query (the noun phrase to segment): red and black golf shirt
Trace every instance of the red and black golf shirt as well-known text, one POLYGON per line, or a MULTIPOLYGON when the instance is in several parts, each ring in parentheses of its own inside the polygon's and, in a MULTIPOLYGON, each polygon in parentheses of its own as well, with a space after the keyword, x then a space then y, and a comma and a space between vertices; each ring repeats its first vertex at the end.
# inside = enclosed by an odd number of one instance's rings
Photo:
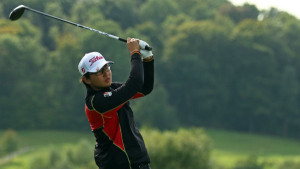
POLYGON ((131 56, 131 71, 128 80, 124 83, 112 83, 111 86, 100 91, 96 91, 90 88, 88 89, 86 98, 85 99, 86 105, 85 109, 88 120, 96 138, 95 154, 95 160, 100 169, 130 169, 134 166, 144 163, 149 163, 150 161, 143 139, 134 121, 133 113, 129 105, 129 100, 142 97, 150 93, 153 89, 154 77, 154 61, 146 62, 142 62, 140 55, 136 53, 131 56))

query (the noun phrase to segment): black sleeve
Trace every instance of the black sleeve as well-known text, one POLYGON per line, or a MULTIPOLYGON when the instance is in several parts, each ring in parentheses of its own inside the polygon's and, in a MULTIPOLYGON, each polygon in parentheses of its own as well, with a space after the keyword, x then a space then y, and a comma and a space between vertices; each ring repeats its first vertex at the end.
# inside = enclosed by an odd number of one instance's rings
POLYGON ((150 94, 153 89, 154 83, 154 60, 147 62, 143 62, 144 70, 144 84, 141 91, 139 92, 142 93, 144 95, 150 94))
POLYGON ((128 80, 119 87, 108 92, 112 92, 107 95, 105 95, 105 91, 101 92, 97 92, 94 96, 91 101, 93 106, 98 112, 103 113, 116 108, 120 106, 125 103, 133 97, 136 93, 142 89, 144 81, 144 70, 142 61, 140 56, 137 52, 131 56, 131 69, 130 74, 128 80))

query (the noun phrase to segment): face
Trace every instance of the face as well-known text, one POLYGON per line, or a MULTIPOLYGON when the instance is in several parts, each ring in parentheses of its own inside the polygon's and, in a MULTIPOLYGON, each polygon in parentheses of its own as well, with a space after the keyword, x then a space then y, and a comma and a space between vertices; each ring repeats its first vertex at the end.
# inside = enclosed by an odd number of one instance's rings
POLYGON ((90 74, 89 78, 84 77, 84 79, 85 83, 89 84, 93 89, 97 91, 110 86, 112 82, 112 76, 110 68, 111 67, 107 64, 101 68, 98 72, 94 73, 90 73, 90 74))

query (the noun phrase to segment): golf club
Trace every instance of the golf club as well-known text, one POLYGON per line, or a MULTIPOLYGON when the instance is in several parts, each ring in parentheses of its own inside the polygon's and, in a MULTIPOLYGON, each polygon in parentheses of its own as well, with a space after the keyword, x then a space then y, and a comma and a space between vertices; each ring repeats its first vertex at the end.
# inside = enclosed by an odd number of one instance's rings
MULTIPOLYGON (((123 42, 127 42, 127 40, 114 35, 110 34, 97 30, 72 22, 59 18, 55 16, 50 15, 28 7, 24 5, 20 5, 13 10, 12 10, 9 16, 10 20, 14 21, 20 18, 23 14, 25 10, 31 11, 36 13, 39 14, 55 19, 63 22, 68 23, 74 26, 76 26, 84 29, 88 29, 88 30, 96 32, 102 35, 108 36, 108 37, 119 40, 123 42)), ((148 45, 146 45, 144 49, 149 51, 152 50, 152 49, 153 48, 148 45)))

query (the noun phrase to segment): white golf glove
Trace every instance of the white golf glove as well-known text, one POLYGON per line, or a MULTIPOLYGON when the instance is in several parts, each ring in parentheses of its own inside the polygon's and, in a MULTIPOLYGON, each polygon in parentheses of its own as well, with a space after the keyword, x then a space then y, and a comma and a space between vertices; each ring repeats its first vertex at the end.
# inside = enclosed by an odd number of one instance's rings
POLYGON ((145 51, 145 46, 149 45, 148 46, 150 45, 144 41, 140 40, 139 39, 140 50, 141 56, 144 60, 145 59, 149 57, 153 56, 153 54, 151 50, 150 51, 146 50, 145 51))

